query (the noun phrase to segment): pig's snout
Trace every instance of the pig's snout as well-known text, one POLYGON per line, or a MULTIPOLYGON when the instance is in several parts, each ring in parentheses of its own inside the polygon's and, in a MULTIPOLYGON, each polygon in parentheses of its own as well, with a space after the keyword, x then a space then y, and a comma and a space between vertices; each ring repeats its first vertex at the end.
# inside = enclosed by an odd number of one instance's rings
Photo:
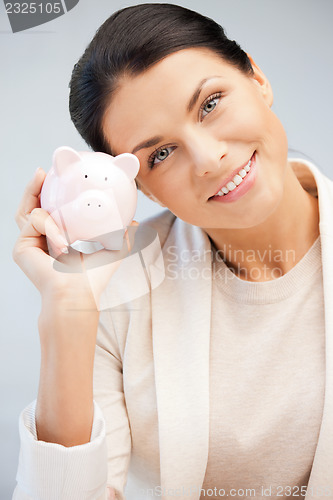
POLYGON ((102 191, 96 190, 87 190, 80 195, 76 201, 76 207, 80 214, 85 218, 89 220, 94 220, 99 219, 110 213, 111 207, 111 202, 109 196, 102 191))

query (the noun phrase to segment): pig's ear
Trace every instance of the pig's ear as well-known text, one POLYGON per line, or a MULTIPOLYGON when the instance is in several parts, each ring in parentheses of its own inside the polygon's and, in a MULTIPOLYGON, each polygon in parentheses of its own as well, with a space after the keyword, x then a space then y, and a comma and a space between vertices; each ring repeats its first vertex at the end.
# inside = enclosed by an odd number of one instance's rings
POLYGON ((113 164, 114 164, 124 171, 131 181, 132 180, 136 177, 140 167, 140 164, 138 158, 134 155, 130 153, 123 153, 113 158, 113 164))
POLYGON ((59 176, 67 170, 68 166, 81 160, 80 154, 73 149, 69 147, 60 147, 55 150, 53 157, 53 165, 59 176))

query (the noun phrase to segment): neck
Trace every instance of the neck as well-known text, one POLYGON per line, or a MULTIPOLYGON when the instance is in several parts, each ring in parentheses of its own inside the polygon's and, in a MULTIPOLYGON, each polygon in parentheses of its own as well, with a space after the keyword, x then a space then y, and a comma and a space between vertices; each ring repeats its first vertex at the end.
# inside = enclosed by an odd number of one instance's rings
POLYGON ((222 253, 225 261, 229 268, 242 279, 250 281, 268 281, 279 277, 285 274, 296 265, 306 253, 319 235, 319 219, 318 200, 305 191, 294 172, 290 164, 288 164, 285 179, 283 196, 276 210, 262 223, 254 227, 242 229, 210 229, 207 233, 217 250, 222 253))

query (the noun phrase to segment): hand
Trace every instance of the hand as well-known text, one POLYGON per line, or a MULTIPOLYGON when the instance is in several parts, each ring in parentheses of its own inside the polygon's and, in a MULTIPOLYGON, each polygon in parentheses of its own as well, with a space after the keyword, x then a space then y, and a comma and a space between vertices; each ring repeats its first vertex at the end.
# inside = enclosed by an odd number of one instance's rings
POLYGON ((116 500, 115 491, 112 487, 107 487, 107 500, 116 500))
MULTIPOLYGON (((128 230, 125 234, 125 250, 116 251, 102 250, 90 255, 82 254, 69 247, 64 233, 57 226, 48 212, 40 208, 40 193, 46 174, 40 167, 27 185, 15 217, 20 233, 13 250, 13 259, 20 267, 41 293, 42 297, 56 297, 70 299, 70 308, 74 305, 85 307, 85 304, 94 304, 98 307, 99 298, 113 274, 119 266, 123 257, 129 252, 133 243, 129 237, 128 230), (89 269, 89 280, 87 274, 87 269, 89 269)), ((130 226, 135 227, 139 224, 133 220, 130 226)))

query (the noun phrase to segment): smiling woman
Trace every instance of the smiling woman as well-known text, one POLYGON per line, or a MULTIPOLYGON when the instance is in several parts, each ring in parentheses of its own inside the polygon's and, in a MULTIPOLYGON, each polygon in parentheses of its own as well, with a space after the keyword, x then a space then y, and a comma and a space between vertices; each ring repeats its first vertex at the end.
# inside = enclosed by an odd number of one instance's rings
MULTIPOLYGON (((21 414, 22 459, 15 499, 38 498, 105 499, 107 493, 117 499, 180 498, 195 500, 225 496, 267 498, 333 498, 333 362, 331 345, 333 337, 333 271, 330 260, 333 249, 333 183, 309 162, 288 159, 288 143, 284 127, 272 110, 273 92, 266 75, 236 42, 228 39, 220 25, 198 13, 173 4, 150 3, 117 10, 102 26, 74 68, 70 85, 70 111, 73 122, 86 142, 95 150, 115 155, 130 152, 139 158, 140 168, 136 181, 141 190, 167 210, 141 224, 136 234, 136 249, 141 259, 127 260, 107 282, 103 311, 95 311, 83 286, 73 308, 74 284, 70 282, 71 312, 88 303, 85 313, 68 313, 68 291, 48 283, 41 323, 43 376, 36 407, 31 405, 21 414), (153 251, 145 236, 147 229, 157 235, 161 251, 153 251), (98 336, 93 370, 92 339, 98 336), (51 484, 63 493, 54 498, 51 484), (51 461, 59 465, 56 472, 48 468, 51 461), (70 474, 64 475, 65 463, 70 463, 70 474), (137 285, 143 275, 145 291, 137 285), (74 362, 65 363, 70 351, 74 362), (57 318, 51 329, 48 318, 57 318)), ((42 180, 33 186, 36 197, 42 180)))

